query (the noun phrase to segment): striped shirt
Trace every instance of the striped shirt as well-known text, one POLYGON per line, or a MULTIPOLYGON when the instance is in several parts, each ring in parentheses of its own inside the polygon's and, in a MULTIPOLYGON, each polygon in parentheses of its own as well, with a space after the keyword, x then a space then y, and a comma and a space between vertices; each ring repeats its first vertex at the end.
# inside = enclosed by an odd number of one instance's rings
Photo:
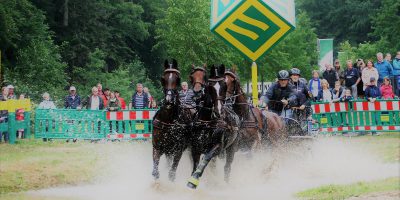
POLYGON ((143 93, 139 95, 139 93, 136 94, 134 98, 135 98, 135 103, 134 108, 137 109, 141 109, 145 108, 144 101, 144 95, 143 93))

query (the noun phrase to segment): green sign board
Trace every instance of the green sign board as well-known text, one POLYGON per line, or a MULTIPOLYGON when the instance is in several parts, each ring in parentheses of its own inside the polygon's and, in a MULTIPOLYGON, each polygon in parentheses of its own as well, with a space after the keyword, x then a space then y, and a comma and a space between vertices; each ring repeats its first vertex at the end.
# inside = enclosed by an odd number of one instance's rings
POLYGON ((294 0, 212 0, 211 27, 211 31, 220 37, 229 44, 240 51, 245 56, 253 61, 257 60, 269 50, 271 49, 289 33, 295 28, 295 21, 294 0))

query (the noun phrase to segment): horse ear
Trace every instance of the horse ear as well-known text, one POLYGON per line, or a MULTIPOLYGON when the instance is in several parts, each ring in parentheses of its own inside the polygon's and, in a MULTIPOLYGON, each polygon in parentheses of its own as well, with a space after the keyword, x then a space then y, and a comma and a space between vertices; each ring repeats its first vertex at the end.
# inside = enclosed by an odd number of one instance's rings
POLYGON ((177 60, 173 59, 173 67, 174 69, 178 69, 178 65, 177 60))
POLYGON ((164 77, 161 77, 160 81, 162 86, 164 87, 165 85, 165 81, 164 77))
POLYGON ((223 77, 225 73, 225 71, 226 69, 224 64, 221 64, 219 67, 219 71, 218 69, 219 73, 218 71, 219 75, 221 75, 221 77, 223 77))
POLYGON ((192 71, 194 71, 195 67, 195 65, 193 64, 190 66, 192 67, 192 71))
POLYGON ((164 69, 168 69, 169 67, 169 61, 166 59, 164 62, 164 69))
POLYGON ((207 64, 205 63, 204 62, 203 67, 206 71, 207 69, 207 64))
POLYGON ((216 72, 216 68, 214 64, 213 64, 210 69, 210 78, 212 78, 216 76, 217 75, 216 72))

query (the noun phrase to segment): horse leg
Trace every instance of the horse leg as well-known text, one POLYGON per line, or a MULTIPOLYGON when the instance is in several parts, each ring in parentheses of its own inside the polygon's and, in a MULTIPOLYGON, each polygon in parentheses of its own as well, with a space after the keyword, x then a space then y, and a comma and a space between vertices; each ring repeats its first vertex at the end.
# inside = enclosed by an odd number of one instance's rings
POLYGON ((193 149, 192 147, 191 152, 193 163, 193 167, 191 175, 192 174, 196 171, 197 166, 198 166, 201 155, 200 151, 199 151, 194 148, 193 149))
POLYGON ((174 182, 176 177, 176 172, 178 165, 183 153, 183 149, 181 149, 179 150, 173 154, 173 158, 171 167, 169 173, 169 180, 172 182, 174 182))
POLYGON ((188 181, 187 186, 192 189, 196 189, 199 184, 199 180, 203 173, 205 169, 213 157, 215 157, 219 153, 221 146, 220 144, 216 144, 211 150, 207 152, 198 165, 195 172, 193 173, 191 177, 188 181))
POLYGON ((153 170, 152 174, 155 179, 155 180, 159 179, 160 174, 159 173, 159 167, 158 169, 159 165, 160 158, 162 154, 162 152, 161 151, 156 149, 157 148, 153 148, 153 170))
POLYGON ((231 166, 233 162, 234 158, 234 155, 236 151, 235 146, 236 148, 235 144, 233 144, 227 148, 226 151, 226 163, 224 167, 224 181, 228 183, 230 178, 231 166))

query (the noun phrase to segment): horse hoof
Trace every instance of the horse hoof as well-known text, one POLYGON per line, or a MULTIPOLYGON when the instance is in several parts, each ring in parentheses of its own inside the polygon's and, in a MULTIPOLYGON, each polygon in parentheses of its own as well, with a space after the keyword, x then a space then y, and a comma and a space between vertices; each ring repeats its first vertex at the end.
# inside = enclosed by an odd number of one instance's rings
POLYGON ((189 187, 191 189, 196 189, 198 187, 199 183, 199 179, 197 179, 193 177, 192 177, 188 180, 187 187, 189 187))

